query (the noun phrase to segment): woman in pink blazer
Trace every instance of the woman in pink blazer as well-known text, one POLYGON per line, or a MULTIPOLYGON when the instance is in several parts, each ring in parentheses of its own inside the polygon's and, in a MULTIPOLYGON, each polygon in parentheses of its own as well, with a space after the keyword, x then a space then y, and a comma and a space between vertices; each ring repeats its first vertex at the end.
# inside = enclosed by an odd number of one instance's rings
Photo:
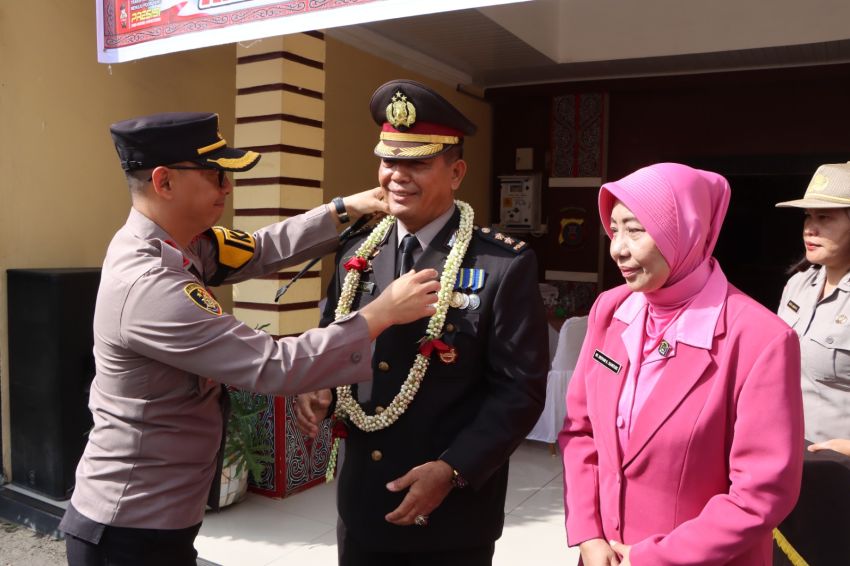
POLYGON ((583 566, 647 566, 704 565, 771 566, 773 529, 795 505, 800 486, 803 446, 799 345, 795 333, 779 318, 728 283, 717 261, 711 257, 730 199, 729 185, 722 176, 675 163, 655 164, 602 187, 599 198, 600 216, 611 241, 610 252, 626 283, 599 296, 590 314, 588 332, 567 395, 567 417, 559 438, 564 464, 566 522, 569 545, 580 545, 583 566))

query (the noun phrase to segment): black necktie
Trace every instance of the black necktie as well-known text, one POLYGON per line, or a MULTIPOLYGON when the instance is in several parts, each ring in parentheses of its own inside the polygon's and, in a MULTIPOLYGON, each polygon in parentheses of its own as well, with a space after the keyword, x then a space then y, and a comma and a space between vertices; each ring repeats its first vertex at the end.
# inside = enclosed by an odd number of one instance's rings
POLYGON ((399 266, 399 275, 403 275, 412 269, 414 264, 414 251, 420 247, 418 240, 413 234, 408 233, 402 240, 400 247, 400 252, 398 264, 399 266))

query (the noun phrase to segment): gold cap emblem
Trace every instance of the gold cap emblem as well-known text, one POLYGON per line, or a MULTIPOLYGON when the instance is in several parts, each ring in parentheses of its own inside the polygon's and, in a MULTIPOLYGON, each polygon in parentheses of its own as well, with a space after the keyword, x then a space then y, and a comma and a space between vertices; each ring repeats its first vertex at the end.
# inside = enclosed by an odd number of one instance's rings
POLYGON ((390 103, 386 108, 386 117, 388 122, 395 128, 409 128, 415 123, 416 117, 416 109, 414 105, 402 91, 398 90, 393 96, 390 103))

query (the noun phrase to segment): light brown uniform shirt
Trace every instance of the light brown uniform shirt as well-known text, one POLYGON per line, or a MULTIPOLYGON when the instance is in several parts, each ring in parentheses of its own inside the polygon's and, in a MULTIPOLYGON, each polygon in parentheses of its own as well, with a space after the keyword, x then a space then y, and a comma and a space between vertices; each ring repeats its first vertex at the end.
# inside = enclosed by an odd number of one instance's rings
MULTIPOLYGON (((273 339, 268 335, 254 330, 220 309, 204 287, 221 267, 215 240, 205 235, 196 239, 185 251, 180 249, 163 229, 133 208, 127 221, 112 240, 104 262, 94 318, 94 352, 96 371, 88 403, 95 423, 78 467, 72 503, 78 512, 95 522, 122 527, 170 529, 184 528, 201 522, 215 469, 221 437, 220 382, 263 393, 287 395, 371 379, 371 345, 365 320, 356 314, 323 329, 313 329, 296 338, 273 339)), ((333 218, 324 206, 253 233, 253 257, 223 280, 230 283, 271 272, 332 251, 339 244, 333 218)))
POLYGON ((810 268, 806 271, 792 276, 784 289, 778 312, 779 316, 796 331, 800 339, 802 364, 801 368, 806 440, 819 442, 834 438, 850 438, 850 274, 845 275, 830 295, 819 300, 825 281, 825 269, 810 268))

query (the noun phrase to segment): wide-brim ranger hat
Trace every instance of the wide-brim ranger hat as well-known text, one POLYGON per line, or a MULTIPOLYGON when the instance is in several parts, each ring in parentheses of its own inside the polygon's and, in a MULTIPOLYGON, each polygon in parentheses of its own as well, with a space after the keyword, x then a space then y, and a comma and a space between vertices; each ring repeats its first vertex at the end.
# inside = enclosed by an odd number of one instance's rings
POLYGON ((400 79, 385 83, 373 93, 370 103, 371 116, 381 128, 380 139, 374 150, 376 156, 389 159, 427 159, 442 154, 454 146, 463 143, 464 136, 475 134, 476 126, 449 102, 430 88, 416 81, 400 79))
POLYGON ((208 168, 239 172, 248 170, 255 166, 261 157, 259 153, 229 147, 219 131, 218 115, 214 113, 173 112, 156 114, 129 119, 112 124, 110 131, 124 171, 142 170, 187 161, 191 161, 208 168))
POLYGON ((850 207, 850 162, 845 163, 825 164, 818 167, 807 188, 803 198, 795 200, 777 203, 775 207, 790 207, 815 209, 820 208, 843 208, 850 207))

